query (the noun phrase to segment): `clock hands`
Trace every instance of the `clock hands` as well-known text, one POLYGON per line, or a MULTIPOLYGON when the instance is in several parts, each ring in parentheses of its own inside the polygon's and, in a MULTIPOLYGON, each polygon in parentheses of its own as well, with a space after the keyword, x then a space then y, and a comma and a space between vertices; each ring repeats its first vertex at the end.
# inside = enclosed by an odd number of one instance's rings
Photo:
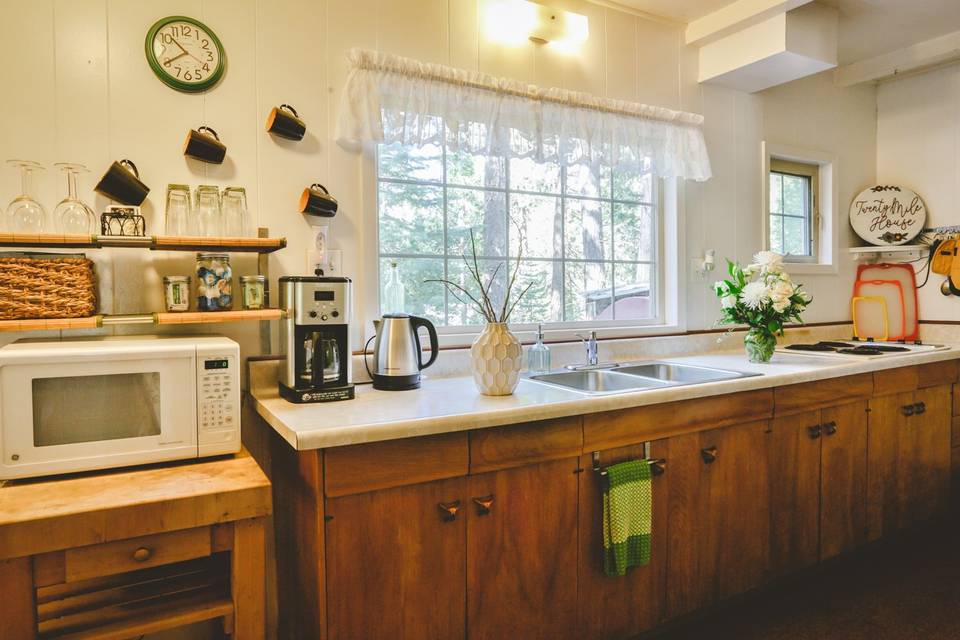
POLYGON ((180 56, 176 56, 179 58, 183 55, 187 55, 191 57, 199 63, 203 63, 196 56, 191 53, 186 49, 175 39, 171 37, 171 39, 176 46, 184 53, 180 56))
POLYGON ((174 61, 189 54, 185 53, 187 52, 184 52, 172 58, 167 59, 164 63, 164 67, 165 66, 169 67, 173 61, 174 61))

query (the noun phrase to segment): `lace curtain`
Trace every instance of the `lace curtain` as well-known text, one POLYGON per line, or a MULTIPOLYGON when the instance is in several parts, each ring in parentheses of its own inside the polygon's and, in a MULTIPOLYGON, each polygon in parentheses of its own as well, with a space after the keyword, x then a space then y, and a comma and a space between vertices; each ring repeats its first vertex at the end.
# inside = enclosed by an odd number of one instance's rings
POLYGON ((676 177, 704 181, 712 176, 703 133, 701 115, 552 88, 542 88, 511 80, 373 51, 354 49, 349 52, 350 71, 342 100, 337 139, 346 149, 368 142, 421 146, 446 143, 454 151, 509 157, 531 157, 540 162, 555 162, 564 166, 579 164, 651 171, 658 177, 676 177))

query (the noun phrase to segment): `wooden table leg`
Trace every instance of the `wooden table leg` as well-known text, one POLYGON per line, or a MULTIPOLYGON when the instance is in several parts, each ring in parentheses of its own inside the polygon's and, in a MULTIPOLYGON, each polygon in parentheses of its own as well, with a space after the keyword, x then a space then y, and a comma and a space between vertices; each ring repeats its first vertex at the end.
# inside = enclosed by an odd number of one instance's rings
POLYGON ((237 521, 234 525, 234 537, 231 561, 231 571, 232 593, 235 611, 234 616, 233 632, 235 640, 262 640, 265 635, 265 522, 263 518, 237 521))
POLYGON ((36 638, 36 613, 31 562, 28 556, 0 561, 0 638, 36 638))

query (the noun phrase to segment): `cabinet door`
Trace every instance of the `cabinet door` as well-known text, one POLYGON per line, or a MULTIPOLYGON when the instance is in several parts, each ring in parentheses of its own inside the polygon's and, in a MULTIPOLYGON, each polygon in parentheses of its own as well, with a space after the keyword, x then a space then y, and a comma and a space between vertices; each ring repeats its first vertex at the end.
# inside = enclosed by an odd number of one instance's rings
MULTIPOLYGON (((631 569, 625 576, 609 577, 603 572, 602 508, 602 477, 591 470, 592 456, 588 453, 581 458, 580 465, 585 471, 580 474, 579 507, 579 612, 578 637, 596 639, 630 638, 658 624, 664 617, 664 590, 666 585, 667 547, 667 506, 670 469, 668 460, 667 472, 653 478, 653 519, 651 559, 648 565, 631 569)), ((605 466, 644 457, 643 445, 634 445, 600 452, 601 464, 605 466)), ((651 457, 666 458, 666 441, 651 442, 651 457)))
POLYGON ((768 567, 769 555, 769 491, 767 465, 768 427, 767 422, 755 422, 670 439, 668 457, 670 466, 667 595, 668 616, 672 617, 747 590, 760 583, 768 567))
POLYGON ((471 476, 468 480, 467 503, 467 627, 470 640, 513 638, 554 640, 573 637, 576 629, 577 577, 577 457, 471 476))
POLYGON ((325 505, 329 520, 326 524, 326 574, 328 613, 328 636, 331 640, 378 639, 452 639, 464 637, 465 593, 465 478, 457 478, 329 499, 325 505), (459 500, 459 506, 454 518, 442 507, 455 508, 459 500))
POLYGON ((943 513, 949 507, 951 454, 951 390, 949 386, 938 386, 918 390, 915 394, 915 404, 924 409, 907 419, 912 423, 913 431, 911 457, 906 466, 911 498, 904 512, 909 522, 926 519, 943 513))
POLYGON ((819 558, 819 545, 821 476, 821 442, 822 438, 821 415, 819 410, 775 419, 771 423, 769 458, 771 502, 770 519, 770 572, 776 575, 816 564, 819 558))
POLYGON ((858 402, 825 409, 821 411, 822 432, 821 469, 820 558, 826 559, 863 545, 867 538, 866 510, 867 464, 867 402, 858 402))
POLYGON ((896 531, 901 525, 901 510, 906 501, 909 469, 903 466, 909 462, 912 436, 907 424, 908 417, 904 414, 914 401, 913 391, 876 397, 869 401, 867 496, 868 539, 872 541, 896 531))

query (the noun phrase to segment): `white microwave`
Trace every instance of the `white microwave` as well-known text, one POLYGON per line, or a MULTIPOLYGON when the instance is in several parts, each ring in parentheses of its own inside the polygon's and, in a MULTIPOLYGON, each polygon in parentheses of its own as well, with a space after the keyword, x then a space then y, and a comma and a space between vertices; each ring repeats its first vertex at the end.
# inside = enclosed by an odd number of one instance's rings
POLYGON ((240 450, 239 344, 229 339, 215 336, 193 337, 132 336, 65 340, 22 340, 0 348, 0 480, 40 476, 233 453, 240 450))

